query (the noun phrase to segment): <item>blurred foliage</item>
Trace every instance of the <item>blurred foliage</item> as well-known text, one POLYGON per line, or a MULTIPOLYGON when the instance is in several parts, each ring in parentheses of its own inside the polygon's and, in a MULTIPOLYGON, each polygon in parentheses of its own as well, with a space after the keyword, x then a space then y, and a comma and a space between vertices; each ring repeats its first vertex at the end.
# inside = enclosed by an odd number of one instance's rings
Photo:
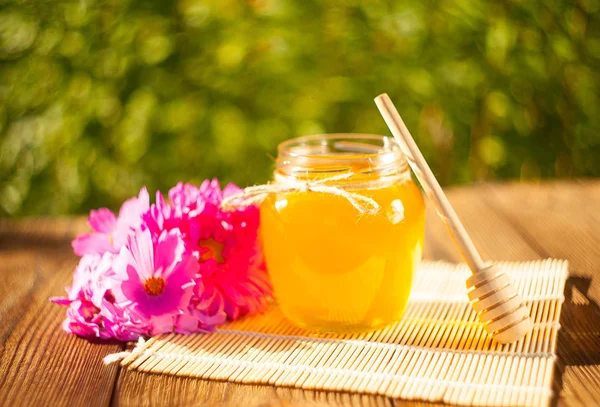
POLYGON ((0 9, 0 215, 80 213, 97 206, 115 207, 145 184, 151 189, 166 189, 180 180, 196 182, 211 176, 245 185, 269 180, 277 143, 290 137, 323 132, 389 133, 372 100, 378 93, 389 92, 444 185, 488 179, 530 179, 600 175, 600 4, 599 0, 564 1, 388 0, 342 1, 292 0, 77 0, 4 0, 0 9))

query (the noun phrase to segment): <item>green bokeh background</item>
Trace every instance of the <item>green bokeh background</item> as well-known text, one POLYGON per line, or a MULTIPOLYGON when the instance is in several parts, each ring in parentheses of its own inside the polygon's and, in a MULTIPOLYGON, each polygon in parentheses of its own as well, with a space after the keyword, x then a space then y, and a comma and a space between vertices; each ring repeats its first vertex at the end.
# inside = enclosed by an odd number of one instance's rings
POLYGON ((600 176, 600 11, 599 0, 566 1, 382 0, 359 1, 273 0, 155 0, 2 1, 0 7, 0 216, 82 213, 97 206, 115 207, 142 187, 165 190, 180 180, 195 182, 211 177, 246 185, 269 180, 277 144, 289 137, 325 132, 359 132, 389 134, 372 100, 379 92, 391 95, 443 185, 499 179, 530 179, 600 176))

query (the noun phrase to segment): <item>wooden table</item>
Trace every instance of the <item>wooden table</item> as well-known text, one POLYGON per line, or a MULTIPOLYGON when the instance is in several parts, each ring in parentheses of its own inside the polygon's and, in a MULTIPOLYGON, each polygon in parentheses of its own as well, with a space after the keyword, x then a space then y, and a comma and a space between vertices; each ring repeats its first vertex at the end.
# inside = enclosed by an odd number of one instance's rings
MULTIPOLYGON (((0 220, 0 405, 105 406, 110 404, 128 406, 155 405, 245 405, 267 406, 334 405, 386 406, 403 405, 407 402, 379 397, 256 386, 145 374, 102 364, 102 357, 124 348, 119 342, 95 343, 64 333, 60 327, 66 309, 48 302, 48 297, 63 294, 77 260, 72 253, 69 242, 78 233, 87 229, 82 218, 42 218, 15 220, 0 220)), ((571 276, 567 282, 558 343, 558 367, 555 373, 555 389, 559 406, 600 406, 600 220, 600 181, 581 181, 534 184, 488 184, 450 189, 449 197, 483 255, 498 260, 530 260, 551 257, 569 259, 571 276)), ((432 259, 461 261, 441 222, 429 210, 425 257, 432 259)))

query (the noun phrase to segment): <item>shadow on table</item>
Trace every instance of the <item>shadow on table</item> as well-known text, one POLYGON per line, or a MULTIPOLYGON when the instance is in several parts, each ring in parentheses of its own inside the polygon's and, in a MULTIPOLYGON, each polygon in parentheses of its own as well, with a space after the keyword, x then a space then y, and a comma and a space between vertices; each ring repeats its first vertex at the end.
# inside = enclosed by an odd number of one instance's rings
POLYGON ((597 385, 586 372, 589 366, 600 366, 600 307, 588 294, 591 282, 589 278, 573 276, 567 279, 565 287, 565 301, 563 305, 560 319, 561 327, 558 338, 557 349, 558 362, 556 366, 555 379, 557 394, 561 391, 575 393, 584 402, 586 391, 596 391, 597 385), (569 381, 577 384, 578 388, 570 388, 576 386, 569 382, 569 389, 564 386, 565 379, 564 375, 571 373, 571 370, 578 370, 577 379, 569 381), (585 385, 588 381, 590 388, 585 385))

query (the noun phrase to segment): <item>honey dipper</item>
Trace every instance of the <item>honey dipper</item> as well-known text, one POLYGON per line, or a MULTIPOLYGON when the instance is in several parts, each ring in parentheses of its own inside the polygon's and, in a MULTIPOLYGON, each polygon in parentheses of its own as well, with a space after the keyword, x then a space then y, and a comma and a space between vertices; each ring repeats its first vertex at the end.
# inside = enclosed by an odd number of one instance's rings
POLYGON ((477 313, 479 319, 484 325, 486 330, 497 342, 504 343, 516 342, 532 330, 532 323, 528 310, 510 279, 499 266, 484 262, 443 191, 387 93, 375 97, 375 102, 379 110, 429 199, 435 204, 441 217, 455 241, 459 250, 472 272, 472 276, 466 280, 466 284, 471 305, 477 313))

